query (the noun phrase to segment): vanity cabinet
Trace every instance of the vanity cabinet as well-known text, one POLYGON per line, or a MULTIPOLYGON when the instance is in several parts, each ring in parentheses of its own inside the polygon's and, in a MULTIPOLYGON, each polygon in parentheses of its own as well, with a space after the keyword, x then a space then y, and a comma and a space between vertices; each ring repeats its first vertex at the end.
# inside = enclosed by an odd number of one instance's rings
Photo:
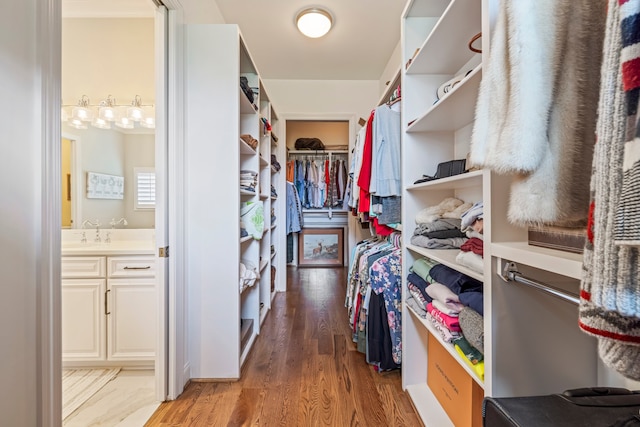
POLYGON ((62 337, 63 361, 67 364, 78 364, 85 365, 95 363, 102 365, 145 364, 153 363, 155 358, 157 306, 155 278, 155 259, 151 256, 88 256, 68 257, 62 256, 62 337))
POLYGON ((106 357, 106 323, 105 314, 106 268, 105 257, 90 256, 85 257, 62 257, 61 305, 62 317, 62 356, 64 361, 103 361, 106 357))

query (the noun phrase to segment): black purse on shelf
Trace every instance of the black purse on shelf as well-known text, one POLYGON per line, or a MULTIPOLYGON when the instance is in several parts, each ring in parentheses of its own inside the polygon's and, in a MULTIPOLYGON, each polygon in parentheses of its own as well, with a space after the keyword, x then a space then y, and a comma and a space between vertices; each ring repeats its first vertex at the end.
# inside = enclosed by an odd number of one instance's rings
POLYGON ((439 163, 437 167, 436 174, 432 176, 426 175, 414 182, 414 184, 417 184, 430 181, 452 176, 464 173, 466 170, 466 159, 460 159, 458 160, 453 160, 439 163))

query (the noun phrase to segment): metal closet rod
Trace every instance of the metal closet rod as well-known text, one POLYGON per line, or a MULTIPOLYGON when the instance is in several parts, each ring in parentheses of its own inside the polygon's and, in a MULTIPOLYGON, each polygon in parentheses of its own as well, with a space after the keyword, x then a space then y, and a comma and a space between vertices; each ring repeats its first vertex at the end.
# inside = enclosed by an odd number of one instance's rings
POLYGON ((571 303, 577 305, 579 304, 579 299, 576 295, 568 293, 562 290, 549 285, 524 276, 518 271, 516 263, 512 262, 507 262, 503 268, 503 272, 500 276, 505 282, 510 282, 514 281, 534 288, 571 303))

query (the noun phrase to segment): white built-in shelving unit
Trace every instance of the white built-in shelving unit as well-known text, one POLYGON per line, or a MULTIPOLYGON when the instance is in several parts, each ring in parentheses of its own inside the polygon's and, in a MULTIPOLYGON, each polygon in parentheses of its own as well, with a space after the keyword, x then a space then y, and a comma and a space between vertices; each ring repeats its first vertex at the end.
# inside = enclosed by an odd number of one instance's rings
POLYGON ((598 379, 598 365, 594 340, 577 329, 577 306, 515 282, 506 283, 500 276, 505 262, 516 262, 521 272, 572 294, 577 294, 582 265, 582 255, 527 245, 527 227, 516 227, 507 220, 510 178, 482 170, 419 184, 412 184, 423 174, 433 175, 439 162, 464 158, 468 155, 484 60, 488 57, 491 16, 495 16, 498 1, 453 0, 447 1, 413 0, 408 2, 402 17, 402 27, 403 195, 403 222, 406 233, 412 233, 415 215, 423 208, 437 204, 446 197, 456 197, 471 203, 482 200, 484 204, 484 268, 481 274, 457 264, 455 250, 432 250, 411 245, 407 237, 403 243, 404 288, 409 269, 416 259, 427 257, 484 282, 484 340, 485 373, 482 379, 458 356, 451 344, 445 343, 429 324, 403 303, 403 384, 426 426, 454 425, 427 384, 428 334, 433 335, 483 391, 485 396, 518 396, 561 392, 566 389, 603 384, 598 379), (437 87, 452 78, 464 74, 465 78, 439 101, 436 96, 437 87), (482 31, 482 54, 472 52, 467 46, 472 37, 482 31))
MULTIPOLYGON (((481 31, 481 2, 462 0, 442 1, 417 0, 408 2, 402 17, 402 115, 403 145, 402 152, 403 194, 402 222, 407 236, 403 240, 403 295, 406 295, 406 276, 415 260, 426 257, 448 266, 486 283, 486 276, 455 263, 456 250, 432 250, 410 244, 416 214, 426 207, 436 205, 447 197, 455 197, 471 203, 484 199, 484 179, 488 172, 478 171, 419 184, 412 184, 424 174, 433 175, 439 162, 465 158, 468 151, 476 100, 482 73, 482 57, 468 49, 466 45, 473 35, 481 31), (470 70, 464 80, 441 99, 437 99, 437 89, 443 83, 470 70)), ((480 387, 485 388, 485 382, 461 360, 451 344, 445 343, 427 320, 418 315, 403 303, 403 386, 410 396, 419 415, 427 426, 452 426, 452 422, 427 383, 428 349, 429 335, 436 337, 438 341, 480 387)))
POLYGON ((280 173, 271 168, 271 155, 277 145, 273 136, 277 128, 277 115, 237 25, 188 25, 185 32, 187 73, 187 106, 189 113, 186 118, 188 162, 187 208, 188 257, 190 331, 191 378, 239 378, 242 365, 249 355, 252 346, 269 311, 274 293, 271 289, 271 264, 278 262, 278 251, 270 248, 278 244, 277 227, 285 218, 284 212, 271 192, 271 185, 278 183, 280 173), (262 235, 241 237, 240 207, 247 203, 261 203, 264 213, 264 227, 262 235), (240 190, 239 179, 241 169, 258 173, 258 182, 255 191, 240 190), (240 262, 257 273, 255 282, 241 284, 240 262), (253 101, 240 89, 240 77, 245 77, 253 91, 253 101), (255 149, 239 137, 247 133, 258 142, 255 149), (265 125, 264 119, 272 125, 270 132, 265 125), (277 220, 271 223, 271 208, 277 220))

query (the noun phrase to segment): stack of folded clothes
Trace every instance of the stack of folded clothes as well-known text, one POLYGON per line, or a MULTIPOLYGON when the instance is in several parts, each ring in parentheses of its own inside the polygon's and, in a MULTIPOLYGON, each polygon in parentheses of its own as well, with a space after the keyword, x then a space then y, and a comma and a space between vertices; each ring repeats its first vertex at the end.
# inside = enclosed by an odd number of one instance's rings
POLYGON ((422 258, 414 262, 407 277, 407 285, 408 295, 405 299, 408 306, 418 315, 428 320, 439 334, 443 341, 453 344, 463 360, 482 378, 484 374, 483 351, 483 304, 482 283, 455 270, 427 258, 422 258))
POLYGON ((467 236, 462 230, 462 224, 461 215, 471 207, 472 205, 456 198, 447 198, 437 205, 424 209, 417 214, 415 219, 416 227, 410 240, 411 244, 431 249, 458 249, 466 241, 467 236))
POLYGON ((255 192, 258 181, 258 176, 257 172, 248 170, 240 170, 240 189, 247 191, 255 192))
POLYGON ((479 273, 483 273, 483 202, 481 201, 474 204, 468 211, 464 212, 461 218, 461 228, 468 238, 466 242, 460 246, 460 252, 456 257, 456 262, 473 270, 479 273))

